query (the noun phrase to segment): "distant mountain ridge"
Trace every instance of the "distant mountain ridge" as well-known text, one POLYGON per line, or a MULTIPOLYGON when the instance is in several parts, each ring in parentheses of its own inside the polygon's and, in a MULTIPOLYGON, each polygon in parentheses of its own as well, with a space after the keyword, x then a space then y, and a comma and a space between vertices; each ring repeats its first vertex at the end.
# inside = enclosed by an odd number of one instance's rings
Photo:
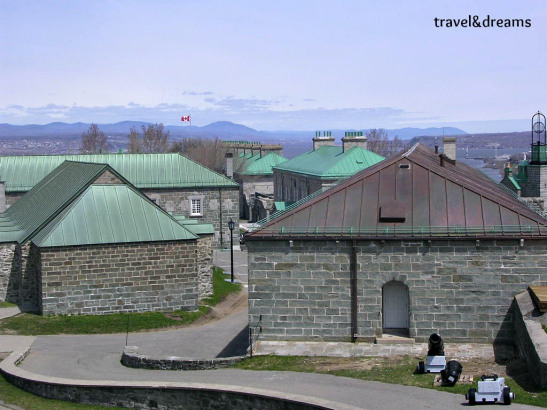
MULTIPOLYGON (((289 136, 299 139, 310 138, 314 136, 314 131, 258 131, 246 126, 227 121, 218 121, 201 127, 197 126, 181 126, 169 125, 165 127, 175 139, 181 138, 196 137, 230 139, 235 137, 240 138, 262 138, 267 142, 277 139, 285 139, 289 136)), ((0 124, 0 137, 78 137, 89 128, 90 124, 81 122, 70 124, 62 122, 53 122, 49 124, 41 125, 34 124, 22 125, 0 124)), ((402 139, 409 139, 420 136, 443 136, 443 128, 408 128, 386 130, 392 139, 395 135, 402 139)), ((121 136, 129 134, 130 128, 135 127, 140 131, 142 125, 148 125, 152 123, 138 121, 123 121, 112 124, 97 124, 100 129, 108 135, 121 136)), ((465 131, 452 127, 444 127, 444 135, 466 135, 465 131)), ((345 130, 333 130, 332 135, 336 138, 342 138, 345 130)))

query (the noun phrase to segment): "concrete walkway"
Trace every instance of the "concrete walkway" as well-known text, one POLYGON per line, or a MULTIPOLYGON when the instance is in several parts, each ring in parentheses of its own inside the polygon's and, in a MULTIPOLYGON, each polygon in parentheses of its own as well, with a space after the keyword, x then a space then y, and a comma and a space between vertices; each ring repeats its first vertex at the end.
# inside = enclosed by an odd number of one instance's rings
POLYGON ((20 307, 7 307, 5 308, 0 308, 0 319, 2 319, 13 316, 20 313, 21 312, 19 308, 20 307))
MULTIPOLYGON (((247 287, 248 281, 248 265, 247 252, 239 250, 234 250, 234 273, 235 277, 239 280, 247 287)), ((229 249, 225 250, 218 250, 214 252, 213 257, 213 265, 220 267, 224 270, 228 278, 231 271, 231 257, 230 250, 229 249)))

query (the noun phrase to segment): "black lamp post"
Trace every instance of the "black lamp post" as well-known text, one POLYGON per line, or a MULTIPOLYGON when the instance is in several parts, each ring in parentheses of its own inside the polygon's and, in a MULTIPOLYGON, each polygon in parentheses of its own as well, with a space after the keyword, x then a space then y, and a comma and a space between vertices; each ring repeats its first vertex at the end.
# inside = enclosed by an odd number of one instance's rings
POLYGON ((230 240, 231 260, 231 281, 233 284, 234 280, 234 265, 233 246, 233 231, 235 224, 231 217, 228 223, 228 225, 230 232, 230 240))

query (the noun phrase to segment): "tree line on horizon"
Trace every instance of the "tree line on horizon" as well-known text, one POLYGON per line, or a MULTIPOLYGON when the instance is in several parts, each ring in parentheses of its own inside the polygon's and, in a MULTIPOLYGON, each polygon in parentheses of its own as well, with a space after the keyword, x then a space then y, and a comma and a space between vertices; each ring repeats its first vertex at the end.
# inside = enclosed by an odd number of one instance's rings
MULTIPOLYGON (((170 133, 162 123, 142 125, 140 132, 135 126, 131 127, 127 139, 126 153, 165 153, 169 152, 181 154, 219 173, 223 173, 225 169, 225 156, 228 150, 217 136, 213 139, 195 138, 188 138, 173 142, 169 141, 170 133)), ((406 145, 396 135, 393 141, 389 139, 387 131, 381 128, 369 130, 365 134, 367 141, 367 149, 387 158, 402 150, 406 145)), ((94 154, 109 153, 112 148, 105 133, 96 124, 92 123, 87 131, 81 135, 81 145, 79 149, 81 154, 94 154)))

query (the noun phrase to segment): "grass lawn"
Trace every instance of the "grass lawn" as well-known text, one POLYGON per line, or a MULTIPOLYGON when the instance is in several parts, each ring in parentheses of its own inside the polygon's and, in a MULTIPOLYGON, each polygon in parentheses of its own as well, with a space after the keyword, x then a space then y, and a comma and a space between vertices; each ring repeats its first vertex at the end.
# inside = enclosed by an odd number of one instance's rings
MULTIPOLYGON (((417 362, 416 358, 407 356, 395 363, 385 363, 375 364, 371 366, 359 365, 363 358, 342 359, 322 357, 285 356, 256 356, 238 363, 232 367, 243 369, 254 370, 289 371, 316 373, 320 373, 366 380, 434 389, 464 395, 472 387, 476 387, 476 381, 480 379, 480 374, 475 375, 475 382, 474 386, 467 384, 457 384, 453 387, 433 387, 434 374, 415 374, 417 362), (343 360, 344 366, 339 365, 343 360)), ((516 395, 514 402, 524 404, 547 407, 547 391, 535 391, 525 390, 510 377, 505 376, 506 383, 516 395)))
POLYGON ((15 307, 18 305, 9 302, 3 301, 5 302, 0 302, 0 308, 4 308, 15 307))
POLYGON ((0 321, 0 334, 37 335, 68 334, 95 334, 122 333, 127 331, 128 327, 130 332, 164 328, 190 324, 208 312, 210 308, 218 303, 231 293, 240 292, 241 284, 234 284, 224 281, 225 276, 221 268, 213 267, 213 294, 210 298, 204 299, 198 311, 194 312, 178 311, 165 313, 159 312, 131 313, 121 313, 102 315, 77 315, 43 316, 35 314, 23 313, 0 321))

